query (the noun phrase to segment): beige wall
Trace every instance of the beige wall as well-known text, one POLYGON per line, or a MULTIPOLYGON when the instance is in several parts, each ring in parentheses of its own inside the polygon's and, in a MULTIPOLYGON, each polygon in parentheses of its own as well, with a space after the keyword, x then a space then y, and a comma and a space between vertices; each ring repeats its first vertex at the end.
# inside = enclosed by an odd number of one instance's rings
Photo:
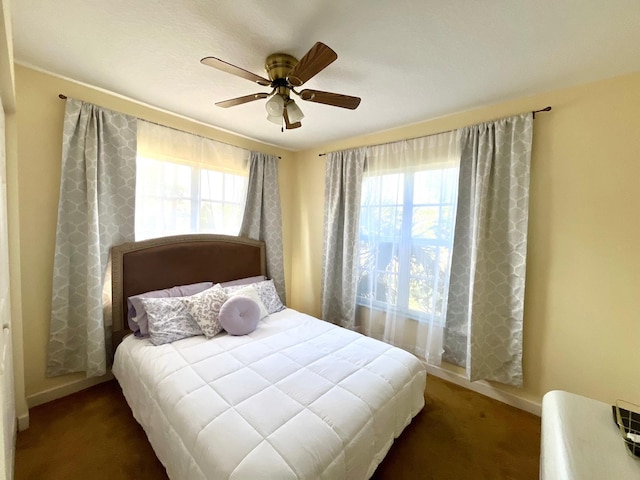
POLYGON ((294 164, 293 201, 298 204, 293 219, 291 260, 292 264, 291 307, 320 316, 323 193, 324 159, 319 153, 431 134, 551 105, 553 111, 536 115, 531 174, 530 226, 524 341, 524 388, 512 389, 493 384, 497 389, 534 402, 540 402, 542 395, 551 389, 563 389, 611 402, 621 397, 640 404, 640 317, 638 303, 640 295, 640 72, 628 76, 504 103, 368 136, 350 139, 296 154, 294 164))
POLYGON ((324 159, 318 153, 430 134, 550 105, 554 110, 536 117, 532 163, 530 233, 525 326, 525 387, 520 390, 495 387, 536 403, 547 390, 564 389, 611 402, 620 397, 640 402, 640 321, 635 298, 640 290, 640 223, 638 216, 640 202, 635 191, 640 175, 640 73, 593 84, 509 102, 380 133, 333 143, 316 150, 293 153, 240 138, 71 82, 18 66, 16 70, 20 211, 20 243, 26 391, 31 397, 80 379, 82 374, 52 379, 44 378, 56 216, 59 182, 63 102, 56 97, 60 93, 236 145, 282 156, 280 177, 289 306, 319 317, 320 311, 324 159))
MULTIPOLYGON (((45 378, 46 355, 51 299, 51 287, 61 163, 61 140, 65 102, 57 97, 59 93, 152 121, 242 147, 280 156, 281 185, 290 183, 292 161, 290 152, 229 134, 72 82, 17 65, 16 72, 19 169, 20 254, 21 258, 22 302, 24 325, 25 386, 27 396, 31 404, 47 398, 47 392, 81 380, 84 375, 78 374, 52 378, 45 378)), ((285 248, 289 249, 291 206, 289 191, 282 191, 285 248)), ((286 255, 285 271, 289 285, 291 266, 286 255)))

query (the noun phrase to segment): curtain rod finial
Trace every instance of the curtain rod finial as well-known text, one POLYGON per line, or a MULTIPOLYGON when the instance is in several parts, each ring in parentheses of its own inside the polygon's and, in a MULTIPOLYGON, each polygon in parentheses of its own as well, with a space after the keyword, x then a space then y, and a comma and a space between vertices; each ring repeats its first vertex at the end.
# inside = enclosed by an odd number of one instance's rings
POLYGON ((536 113, 543 112, 547 112, 552 110, 552 108, 551 106, 546 106, 548 107, 541 109, 532 111, 533 119, 535 119, 535 117, 536 113))
POLYGON ((68 97, 63 94, 59 94, 58 97, 61 99, 66 100, 67 98, 68 97))

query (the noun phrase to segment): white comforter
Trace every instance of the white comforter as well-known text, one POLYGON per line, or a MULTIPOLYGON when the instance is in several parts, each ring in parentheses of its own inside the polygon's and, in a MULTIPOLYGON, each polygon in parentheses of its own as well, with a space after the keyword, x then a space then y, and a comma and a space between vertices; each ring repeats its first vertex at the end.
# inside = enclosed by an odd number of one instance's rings
POLYGON ((158 347, 129 335, 117 349, 113 370, 136 419, 144 428, 157 456, 166 467, 169 477, 176 480, 199 479, 330 479, 367 480, 388 451, 393 441, 424 406, 425 369, 418 359, 405 351, 287 308, 263 320, 251 335, 234 337, 223 333, 210 340, 197 336, 158 347))

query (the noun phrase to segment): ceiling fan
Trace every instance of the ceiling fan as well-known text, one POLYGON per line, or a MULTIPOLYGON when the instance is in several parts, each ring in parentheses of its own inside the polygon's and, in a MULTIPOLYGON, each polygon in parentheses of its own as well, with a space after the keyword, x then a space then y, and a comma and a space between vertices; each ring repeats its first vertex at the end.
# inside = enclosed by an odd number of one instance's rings
POLYGON ((201 59, 201 63, 238 76, 272 89, 270 93, 264 92, 256 93, 215 103, 220 107, 226 108, 246 103, 260 99, 269 98, 265 105, 268 113, 268 120, 281 125, 283 120, 287 130, 301 127, 301 120, 305 116, 291 97, 291 92, 303 100, 355 110, 361 102, 360 98, 346 95, 316 90, 305 89, 298 92, 294 89, 301 86, 337 59, 337 55, 330 47, 318 41, 299 61, 294 57, 285 53, 275 53, 268 56, 265 63, 265 69, 268 75, 269 79, 260 76, 215 57, 206 57, 201 59))

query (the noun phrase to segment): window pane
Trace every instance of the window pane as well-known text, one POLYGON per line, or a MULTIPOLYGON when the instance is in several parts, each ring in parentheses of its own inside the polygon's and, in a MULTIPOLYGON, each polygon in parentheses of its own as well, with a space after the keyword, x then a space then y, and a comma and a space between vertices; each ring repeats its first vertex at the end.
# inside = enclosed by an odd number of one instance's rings
POLYGON ((450 255, 450 248, 432 245, 413 245, 411 259, 409 309, 422 312, 438 318, 444 307, 448 282, 450 255))
POLYGON ((373 308, 392 308, 421 321, 440 320, 445 309, 455 210, 458 168, 424 170, 413 173, 391 174, 365 178, 360 209, 359 233, 360 237, 358 273, 358 301, 373 308))
POLYGON ((442 197, 445 203, 454 203, 456 199, 457 195, 458 186, 459 168, 447 168, 442 171, 442 197))
POLYGON ((190 167, 163 161, 143 158, 138 158, 136 178, 137 176, 136 192, 137 196, 141 194, 145 196, 170 197, 179 197, 186 198, 191 195, 191 171, 190 167))
POLYGON ((215 226, 213 206, 214 204, 211 202, 207 202, 203 201, 201 204, 199 220, 200 220, 200 230, 203 232, 211 232, 215 230, 215 226))
POLYGON ((398 280, 398 276, 394 274, 378 274, 376 279, 375 290, 375 300, 393 305, 397 305, 398 280))
POLYGON ((189 230, 190 229, 191 221, 191 203, 189 199, 177 199, 175 200, 165 200, 164 204, 165 206, 163 214, 165 221, 165 228, 173 233, 177 233, 189 230))
POLYGON ((393 231, 394 227, 393 213, 390 214, 387 222, 384 226, 381 222, 381 207, 374 205, 376 206, 362 207, 361 209, 360 224, 359 231, 361 236, 380 236, 382 228, 386 231, 393 231))
POLYGON ((204 200, 216 200, 220 201, 223 200, 223 194, 224 174, 220 172, 208 170, 202 170, 201 175, 201 198, 204 200))
POLYGON ((432 313, 432 307, 433 291, 432 291, 429 279, 425 278, 411 278, 410 280, 409 287, 410 291, 408 308, 411 310, 429 314, 432 313))
POLYGON ((361 195, 361 205, 377 205, 379 201, 380 181, 381 177, 368 177, 370 178, 363 179, 361 195))
POLYGON ((398 255, 399 247, 397 243, 382 241, 376 244, 376 261, 374 267, 376 270, 386 272, 398 272, 398 255))
POLYGON ((384 242, 374 243, 361 240, 359 247, 359 264, 358 287, 358 296, 362 298, 367 298, 385 302, 391 301, 395 303, 397 288, 397 282, 398 263, 397 259, 398 245, 391 242, 384 242))
POLYGON ((357 296, 363 298, 372 298, 373 286, 373 276, 372 272, 375 264, 375 251, 370 248, 371 244, 365 240, 361 239, 359 243, 358 252, 358 269, 357 292, 357 296))
POLYGON ((237 175, 229 174, 225 174, 224 180, 225 182, 225 194, 224 201, 244 205, 245 201, 247 186, 247 178, 237 175))
POLYGON ((180 164, 139 157, 137 162, 136 209, 136 240, 170 235, 201 232, 237 235, 242 221, 246 192, 247 178, 241 175, 229 174, 220 171, 198 168, 180 164))
POLYGON ((440 200, 440 178, 442 174, 442 170, 429 170, 418 172, 414 175, 414 196, 413 201, 414 205, 423 204, 438 204, 440 200))
POLYGON ((391 238, 399 236, 402 228, 402 207, 381 207, 379 211, 379 219, 373 219, 379 221, 379 235, 386 238, 391 238))
POLYGON ((448 244, 451 245, 453 241, 454 228, 455 224, 455 206, 442 206, 440 214, 440 221, 439 238, 443 240, 448 244))
POLYGON ((414 205, 437 204, 443 204, 452 203, 456 196, 458 185, 458 167, 433 170, 427 170, 415 173, 414 196, 413 201, 414 205))
POLYGON ((385 175, 381 177, 380 192, 379 191, 381 205, 402 205, 404 192, 404 174, 393 174, 391 175, 385 175))
POLYGON ((440 207, 436 206, 431 207, 417 207, 413 209, 412 237, 415 238, 436 239, 439 237, 440 207))
POLYGON ((238 235, 241 226, 244 210, 244 205, 227 203, 224 207, 224 224, 220 228, 221 233, 231 235, 238 235))

